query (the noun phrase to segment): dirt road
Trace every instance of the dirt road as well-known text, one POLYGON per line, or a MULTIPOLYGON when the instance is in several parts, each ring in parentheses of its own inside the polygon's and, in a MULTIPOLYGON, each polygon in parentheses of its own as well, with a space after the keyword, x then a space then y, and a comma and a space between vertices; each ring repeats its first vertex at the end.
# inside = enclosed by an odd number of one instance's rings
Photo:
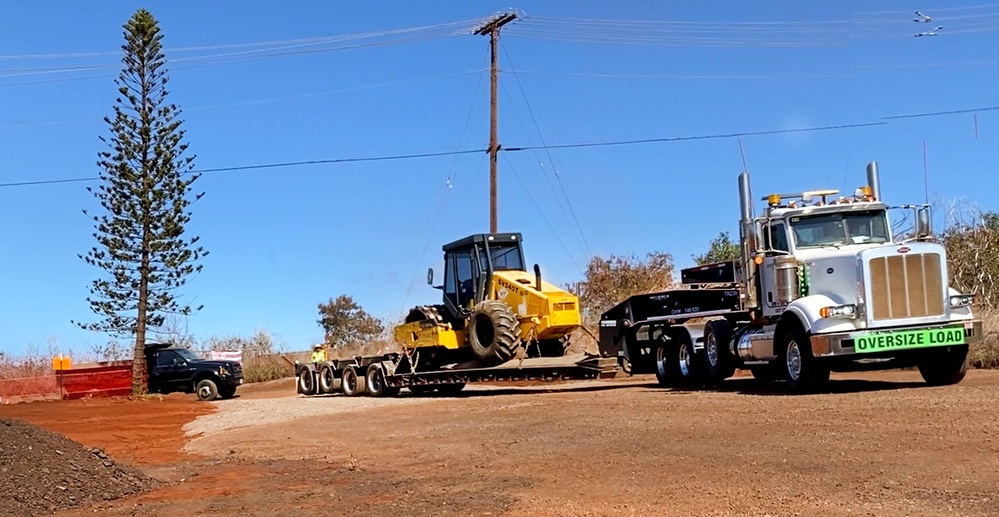
MULTIPOLYGON (((624 382, 578 384, 555 391, 531 387, 471 389, 457 398, 300 398, 290 383, 247 389, 239 399, 209 404, 219 410, 189 415, 189 423, 172 423, 177 445, 185 432, 187 443, 171 463, 148 466, 170 485, 145 495, 101 505, 109 515, 295 515, 322 509, 327 515, 677 515, 840 516, 999 515, 999 371, 972 371, 961 385, 929 389, 913 371, 834 376, 832 393, 793 397, 761 391, 752 379, 732 380, 723 391, 673 392, 659 389, 645 377, 624 382)), ((157 403, 127 402, 128 413, 155 418, 157 403)), ((120 445, 120 460, 143 462, 138 447, 120 445)), ((60 431, 94 440, 85 424, 75 430, 64 426, 60 431)), ((91 515, 94 507, 58 515, 91 515)), ((199 408, 209 405, 185 401, 175 402, 199 408)))

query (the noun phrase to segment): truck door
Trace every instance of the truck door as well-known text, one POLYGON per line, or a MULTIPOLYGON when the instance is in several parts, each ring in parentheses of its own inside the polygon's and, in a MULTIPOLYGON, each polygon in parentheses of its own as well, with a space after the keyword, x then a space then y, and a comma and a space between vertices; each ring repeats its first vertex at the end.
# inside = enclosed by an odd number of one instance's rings
POLYGON ((190 379, 189 366, 179 354, 169 350, 164 350, 155 352, 153 368, 149 368, 149 376, 150 384, 155 384, 161 391, 176 391, 185 388, 186 381, 190 379))
POLYGON ((458 312, 469 309, 475 297, 477 285, 477 269, 471 248, 448 253, 445 258, 445 272, 444 291, 445 297, 449 303, 458 312))
POLYGON ((761 302, 764 308, 764 316, 770 316, 782 313, 786 305, 786 301, 781 301, 786 297, 782 291, 787 288, 779 277, 789 257, 789 245, 785 225, 781 222, 774 221, 764 228, 766 243, 766 251, 761 270, 762 298, 761 302))

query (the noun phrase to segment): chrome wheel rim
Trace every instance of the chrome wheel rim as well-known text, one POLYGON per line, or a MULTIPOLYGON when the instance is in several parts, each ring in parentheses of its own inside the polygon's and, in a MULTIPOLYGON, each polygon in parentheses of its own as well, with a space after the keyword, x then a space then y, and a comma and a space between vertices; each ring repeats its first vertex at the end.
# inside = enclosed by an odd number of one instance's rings
POLYGON ((199 396, 204 399, 206 399, 211 396, 211 391, 210 387, 207 386, 203 386, 199 391, 199 396))
POLYGON ((786 358, 787 370, 789 375, 792 380, 798 380, 801 373, 801 352, 796 342, 792 340, 788 343, 786 358))
POLYGON ((660 376, 665 377, 666 375, 665 359, 665 354, 664 350, 665 346, 660 346, 657 351, 657 359, 656 364, 658 372, 660 376))
POLYGON ((714 337, 712 334, 708 334, 705 340, 705 353, 709 363, 712 366, 716 366, 718 363, 718 347, 714 337))
POLYGON ((691 357, 688 348, 686 344, 681 344, 678 351, 679 367, 681 374, 686 377, 690 375, 691 357))

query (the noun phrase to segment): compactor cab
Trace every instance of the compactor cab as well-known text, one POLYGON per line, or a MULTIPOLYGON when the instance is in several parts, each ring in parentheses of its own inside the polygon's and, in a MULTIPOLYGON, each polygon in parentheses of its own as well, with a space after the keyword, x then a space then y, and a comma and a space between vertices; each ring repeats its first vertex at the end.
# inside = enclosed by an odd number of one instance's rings
POLYGON ((443 361, 472 361, 485 366, 500 364, 513 358, 521 348, 526 348, 527 356, 560 356, 564 354, 569 334, 580 326, 578 299, 573 295, 542 280, 539 266, 534 265, 532 275, 526 271, 521 235, 517 233, 473 234, 443 246, 444 256, 443 284, 434 286, 433 268, 428 271, 428 283, 443 292, 441 305, 415 307, 411 310, 404 323, 395 329, 396 338, 410 349, 433 348, 434 356, 443 361))

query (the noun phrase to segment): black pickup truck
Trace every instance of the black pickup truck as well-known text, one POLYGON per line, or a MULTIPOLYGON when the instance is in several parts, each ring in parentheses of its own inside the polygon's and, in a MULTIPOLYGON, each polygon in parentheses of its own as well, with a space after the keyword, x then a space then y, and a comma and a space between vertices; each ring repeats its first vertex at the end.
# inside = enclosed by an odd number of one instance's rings
POLYGON ((151 343, 146 345, 146 358, 149 392, 168 393, 174 392, 195 393, 200 400, 210 401, 218 398, 227 399, 234 396, 238 386, 244 382, 240 363, 234 361, 212 360, 203 359, 193 352, 185 348, 176 347, 169 343, 151 343))

